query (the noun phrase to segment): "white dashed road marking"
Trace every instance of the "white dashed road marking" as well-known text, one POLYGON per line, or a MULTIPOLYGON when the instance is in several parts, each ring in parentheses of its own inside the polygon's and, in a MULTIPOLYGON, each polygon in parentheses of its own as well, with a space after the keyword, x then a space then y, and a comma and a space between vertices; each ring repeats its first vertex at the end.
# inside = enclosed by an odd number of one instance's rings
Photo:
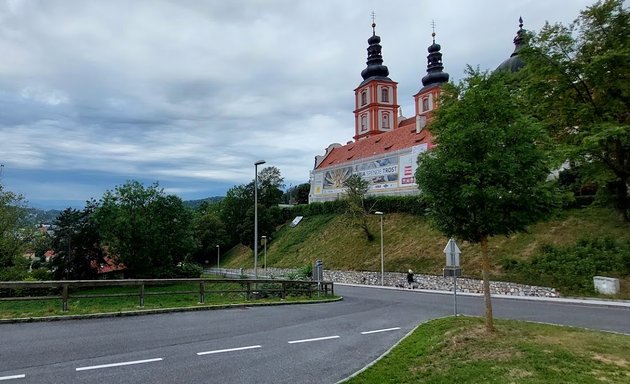
POLYGON ((325 340, 334 339, 340 338, 340 336, 329 336, 327 337, 323 337, 310 339, 296 340, 287 342, 290 344, 303 343, 308 342, 325 340))
POLYGON ((164 360, 161 358, 155 358, 153 359, 141 360, 117 363, 94 366, 81 367, 77 368, 76 367, 76 371, 92 370, 106 368, 123 366, 141 364, 160 361, 164 360))
POLYGON ((392 328, 382 329, 369 331, 361 332, 362 335, 372 334, 374 333, 387 332, 402 329, 399 327, 396 327, 392 328))
POLYGON ((234 348, 218 350, 208 351, 202 352, 198 352, 197 355, 204 355, 220 353, 228 352, 245 350, 261 348, 261 346, 259 345, 252 345, 254 346, 250 346, 234 348))
POLYGON ((16 375, 0 377, 0 381, 6 380, 10 380, 15 379, 25 378, 26 375, 24 374, 18 374, 20 375, 16 375))

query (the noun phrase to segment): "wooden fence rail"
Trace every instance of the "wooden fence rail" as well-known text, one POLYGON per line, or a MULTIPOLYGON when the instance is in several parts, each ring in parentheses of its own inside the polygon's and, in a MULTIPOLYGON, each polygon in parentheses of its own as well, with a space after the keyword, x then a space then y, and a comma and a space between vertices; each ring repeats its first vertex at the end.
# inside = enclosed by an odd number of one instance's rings
POLYGON ((310 297, 314 295, 333 296, 334 292, 333 282, 256 279, 219 279, 188 278, 184 279, 136 279, 114 280, 79 280, 0 282, 0 301, 44 300, 61 299, 63 312, 68 311, 68 300, 74 298, 90 298, 123 297, 138 296, 139 306, 144 307, 146 296, 156 295, 199 294, 199 303, 204 304, 207 294, 244 293, 248 301, 260 297, 277 296, 283 298, 291 295, 298 296, 306 295, 310 297), (97 293, 93 294, 77 293, 71 294, 75 290, 87 288, 114 287, 130 287, 137 287, 137 293, 97 293), (181 283, 193 283, 198 284, 198 289, 192 290, 166 290, 158 292, 145 292, 145 286, 167 286, 181 283), (48 295, 32 295, 33 290, 49 289, 48 295), (225 285, 232 286, 235 289, 214 289, 225 285))

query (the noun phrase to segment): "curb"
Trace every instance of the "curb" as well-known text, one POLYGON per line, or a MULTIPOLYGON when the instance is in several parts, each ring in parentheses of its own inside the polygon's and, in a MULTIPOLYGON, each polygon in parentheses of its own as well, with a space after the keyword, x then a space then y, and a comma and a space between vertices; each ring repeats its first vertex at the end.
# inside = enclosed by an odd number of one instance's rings
POLYGON ((114 312, 110 312, 90 314, 64 315, 40 317, 33 317, 10 319, 0 319, 0 324, 26 323, 39 322, 46 322, 72 320, 93 319, 121 317, 139 316, 157 314, 201 311, 253 307, 305 304, 315 304, 341 301, 344 297, 340 296, 336 298, 305 301, 277 302, 259 303, 222 304, 212 305, 208 305, 191 307, 169 308, 161 308, 141 310, 137 310, 114 312))

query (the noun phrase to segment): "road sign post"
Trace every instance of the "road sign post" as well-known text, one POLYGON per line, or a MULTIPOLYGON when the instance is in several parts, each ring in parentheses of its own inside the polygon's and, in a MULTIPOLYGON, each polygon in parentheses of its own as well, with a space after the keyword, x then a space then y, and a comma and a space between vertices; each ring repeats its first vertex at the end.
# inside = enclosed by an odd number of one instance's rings
POLYGON ((318 284, 318 297, 321 291, 321 284, 323 280, 323 261, 322 261, 318 259, 318 260, 315 261, 313 272, 313 280, 316 280, 318 284))
POLYGON ((453 238, 450 238, 446 246, 443 251, 446 256, 446 267, 444 270, 444 278, 448 275, 452 275, 453 277, 454 288, 453 292, 454 296, 454 316, 457 317, 457 276, 461 274, 460 261, 460 257, 461 252, 453 238))

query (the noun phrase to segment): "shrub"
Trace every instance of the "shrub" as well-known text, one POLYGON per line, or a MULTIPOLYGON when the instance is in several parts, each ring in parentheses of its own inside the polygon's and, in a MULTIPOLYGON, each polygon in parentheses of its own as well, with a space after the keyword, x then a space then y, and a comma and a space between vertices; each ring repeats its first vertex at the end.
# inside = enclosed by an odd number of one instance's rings
POLYGON ((174 277, 179 278, 196 278, 200 277, 203 273, 203 268, 197 264, 191 263, 184 263, 175 269, 174 277))
MULTIPOLYGON (((422 202, 419 195, 412 195, 410 196, 368 196, 365 200, 365 206, 370 207, 375 211, 380 211, 390 213, 394 212, 414 214, 415 215, 424 215, 426 207, 422 202)), ((283 215, 286 220, 290 220, 297 216, 309 216, 327 214, 344 214, 347 210, 347 203, 344 199, 326 202, 317 202, 305 205, 300 205, 283 209, 283 215)))
POLYGON ((503 261, 502 265, 507 274, 514 280, 528 284, 552 286, 565 293, 575 294, 594 293, 593 276, 604 275, 611 277, 624 277, 630 275, 630 241, 619 242, 612 238, 601 238, 599 239, 582 239, 574 245, 567 247, 559 247, 548 245, 542 247, 540 253, 536 255, 529 261, 519 261, 512 259, 507 259, 503 261))

